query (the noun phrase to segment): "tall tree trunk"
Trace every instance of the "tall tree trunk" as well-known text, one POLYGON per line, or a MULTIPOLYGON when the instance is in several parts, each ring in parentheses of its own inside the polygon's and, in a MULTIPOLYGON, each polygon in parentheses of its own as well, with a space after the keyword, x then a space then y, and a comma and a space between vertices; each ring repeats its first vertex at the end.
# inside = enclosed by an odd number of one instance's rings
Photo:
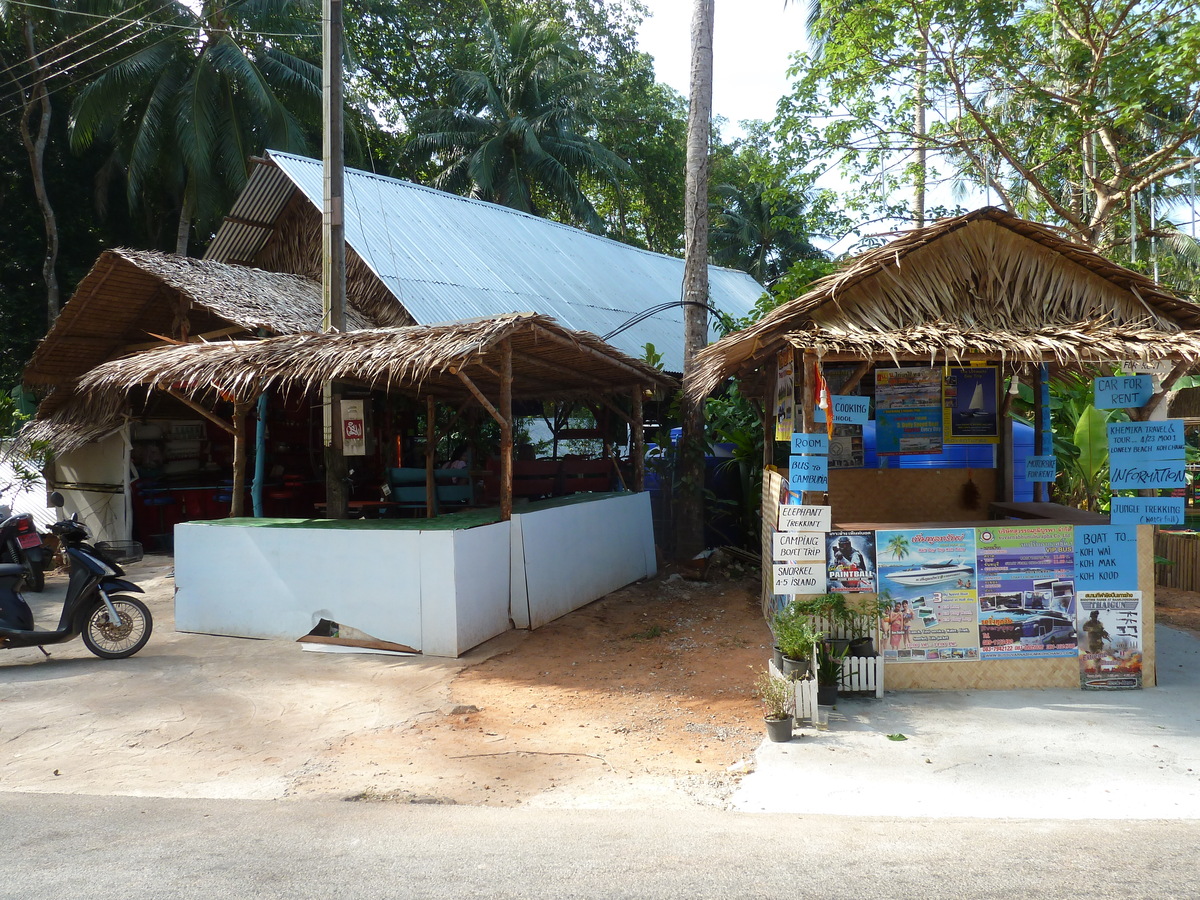
POLYGON ((926 148, 926 113, 927 103, 926 96, 927 78, 928 48, 926 36, 923 31, 919 37, 920 43, 918 50, 918 70, 916 88, 916 99, 914 115, 914 128, 917 140, 916 153, 916 167, 914 191, 914 213, 917 227, 923 227, 925 223, 925 210, 927 171, 926 148))
MULTIPOLYGON (((696 354, 708 341, 708 159, 711 123, 714 0, 696 0, 692 24, 690 96, 687 141, 685 197, 684 346, 684 380, 692 371, 696 354)), ((676 556, 689 559, 704 548, 703 513, 704 450, 703 433, 704 425, 702 400, 690 401, 685 397, 681 407, 682 431, 679 452, 679 483, 675 522, 676 556)))
POLYGON ((21 138, 29 159, 36 199, 43 217, 46 237, 46 250, 42 272, 47 291, 47 327, 53 326, 60 310, 60 293, 56 271, 59 248, 59 237, 55 214, 50 202, 45 181, 44 159, 51 119, 51 104, 35 39, 33 19, 27 16, 23 25, 32 79, 32 83, 24 97, 20 128, 21 138), (36 135, 33 128, 35 109, 38 114, 36 135))

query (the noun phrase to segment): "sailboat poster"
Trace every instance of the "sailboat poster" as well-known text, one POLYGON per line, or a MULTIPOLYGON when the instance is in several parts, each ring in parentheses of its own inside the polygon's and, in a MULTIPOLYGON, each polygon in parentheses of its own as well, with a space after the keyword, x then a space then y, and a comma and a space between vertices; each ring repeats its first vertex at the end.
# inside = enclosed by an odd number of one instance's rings
POLYGON ((998 368, 994 366, 952 367, 945 369, 943 376, 943 443, 997 443, 999 439, 999 379, 998 368))

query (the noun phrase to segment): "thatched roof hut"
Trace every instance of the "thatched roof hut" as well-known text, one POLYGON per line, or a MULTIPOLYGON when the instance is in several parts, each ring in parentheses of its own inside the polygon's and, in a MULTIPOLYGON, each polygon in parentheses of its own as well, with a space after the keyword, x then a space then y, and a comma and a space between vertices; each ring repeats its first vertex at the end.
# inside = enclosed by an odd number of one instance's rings
POLYGON ((1200 323, 1200 306, 1175 296, 1155 282, 1039 225, 990 207, 910 231, 856 258, 841 270, 814 284, 807 294, 778 308, 750 327, 701 351, 696 372, 685 387, 693 395, 708 395, 730 376, 752 378, 786 346, 813 351, 824 360, 961 361, 986 359, 1013 362, 1053 362, 1066 365, 1121 360, 1194 362, 1200 359, 1200 338, 1193 331, 1200 323))
MULTIPOLYGON (((234 335, 281 334, 320 330, 322 314, 321 284, 306 277, 151 251, 116 249, 103 252, 78 287, 53 328, 38 347, 24 374, 25 383, 37 386, 69 384, 91 368, 114 357, 163 344, 162 337, 183 340, 198 338, 211 340, 234 335)), ((409 324, 397 307, 392 317, 381 320, 363 313, 351 300, 346 313, 350 329, 409 324)))

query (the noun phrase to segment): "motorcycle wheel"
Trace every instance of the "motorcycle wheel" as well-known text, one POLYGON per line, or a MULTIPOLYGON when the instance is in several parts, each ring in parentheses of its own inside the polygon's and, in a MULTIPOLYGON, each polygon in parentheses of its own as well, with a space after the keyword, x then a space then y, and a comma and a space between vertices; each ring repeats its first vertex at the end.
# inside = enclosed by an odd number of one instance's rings
POLYGON ((102 603, 98 604, 89 615, 81 635, 84 643, 90 652, 103 659, 117 659, 129 657, 144 647, 152 633, 152 619, 149 609, 139 599, 113 594, 110 598, 120 618, 120 623, 114 624, 111 620, 107 607, 102 603))
POLYGON ((34 593, 39 593, 43 591, 45 586, 45 574, 43 568, 27 559, 24 561, 25 569, 24 582, 27 590, 34 593))

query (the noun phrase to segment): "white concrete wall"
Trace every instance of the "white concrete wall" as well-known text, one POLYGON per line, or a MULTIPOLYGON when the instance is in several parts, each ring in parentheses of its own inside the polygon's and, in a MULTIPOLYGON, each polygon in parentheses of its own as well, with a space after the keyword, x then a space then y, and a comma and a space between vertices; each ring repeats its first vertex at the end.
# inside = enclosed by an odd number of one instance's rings
POLYGON ((53 463, 53 477, 56 482, 83 483, 105 485, 110 491, 104 492, 59 488, 64 497, 63 517, 76 513, 88 528, 94 541, 123 541, 131 539, 132 527, 130 484, 130 444, 127 425, 100 440, 56 457, 53 463))
MULTIPOLYGON (((655 575, 656 565, 649 494, 643 492, 513 515, 512 526, 520 532, 513 542, 521 544, 529 627, 536 628, 636 580, 655 575)), ((513 575, 519 579, 521 572, 514 559, 513 575)))

